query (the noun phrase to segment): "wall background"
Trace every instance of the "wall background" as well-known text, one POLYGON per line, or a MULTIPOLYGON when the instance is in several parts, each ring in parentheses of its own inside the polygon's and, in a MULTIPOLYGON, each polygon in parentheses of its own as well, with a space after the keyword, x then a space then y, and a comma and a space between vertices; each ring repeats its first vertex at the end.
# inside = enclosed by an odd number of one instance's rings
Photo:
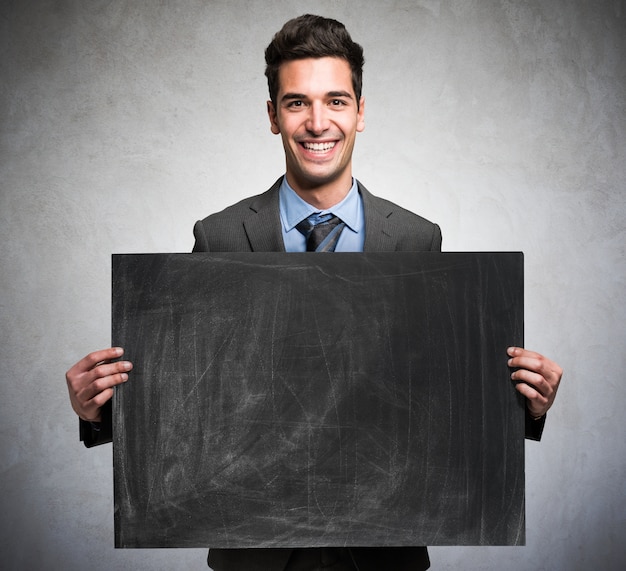
POLYGON ((372 3, 334 1, 261 3, 228 0, 175 2, 3 0, 0 9, 0 487, 0 559, 4 569, 205 569, 206 550, 113 550, 111 446, 88 450, 78 443, 77 423, 67 398, 63 372, 87 352, 109 345, 111 252, 189 252, 194 221, 245 196, 265 190, 284 170, 280 139, 270 134, 265 112, 266 86, 263 74, 263 49, 286 19, 310 11, 341 19, 365 50, 366 131, 357 138, 355 173, 371 190, 442 224, 445 250, 523 250, 526 257, 526 344, 558 360, 567 372, 541 444, 527 443, 527 546, 523 548, 432 548, 434 570, 619 569, 626 560, 626 439, 624 435, 625 370, 626 60, 626 5, 624 1, 403 0, 372 3))

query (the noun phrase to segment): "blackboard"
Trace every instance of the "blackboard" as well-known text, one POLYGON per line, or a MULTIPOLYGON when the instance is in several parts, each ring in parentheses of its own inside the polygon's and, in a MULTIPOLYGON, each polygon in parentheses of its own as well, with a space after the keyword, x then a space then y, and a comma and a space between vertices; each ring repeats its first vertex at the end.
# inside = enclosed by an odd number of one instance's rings
POLYGON ((452 545, 521 545, 525 539, 524 494, 524 404, 510 380, 506 347, 523 344, 523 256, 519 253, 337 253, 333 254, 239 253, 235 254, 146 254, 113 256, 113 344, 123 346, 134 365, 130 380, 116 390, 113 403, 114 451, 115 544, 119 547, 270 547, 452 545))

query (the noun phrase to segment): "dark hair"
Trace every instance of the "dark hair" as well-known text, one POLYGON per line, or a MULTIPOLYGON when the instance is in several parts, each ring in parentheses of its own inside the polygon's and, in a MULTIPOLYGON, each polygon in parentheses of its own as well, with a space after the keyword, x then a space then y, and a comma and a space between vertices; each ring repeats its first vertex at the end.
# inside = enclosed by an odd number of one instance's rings
POLYGON ((280 31, 276 33, 265 51, 265 57, 266 65, 265 74, 268 80, 270 99, 276 106, 276 99, 279 88, 279 68, 284 62, 308 58, 337 57, 345 59, 349 63, 352 74, 352 82, 358 106, 360 100, 362 88, 362 68, 364 63, 363 50, 359 44, 353 42, 348 32, 343 24, 337 20, 306 14, 286 22, 280 31))

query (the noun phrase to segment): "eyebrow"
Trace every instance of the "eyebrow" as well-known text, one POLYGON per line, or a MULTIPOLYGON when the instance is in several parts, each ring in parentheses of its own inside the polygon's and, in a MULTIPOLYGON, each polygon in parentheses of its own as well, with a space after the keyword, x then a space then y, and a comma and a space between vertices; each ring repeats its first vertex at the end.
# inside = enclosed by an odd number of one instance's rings
POLYGON ((304 94, 294 93, 285 93, 281 99, 281 101, 299 99, 306 99, 306 97, 304 94))
MULTIPOLYGON (((308 97, 307 95, 299 93, 287 93, 282 96, 281 101, 307 99, 308 97)), ((347 98, 352 100, 353 98, 352 94, 346 91, 332 91, 325 93, 326 97, 340 97, 347 98)))
POLYGON ((332 97, 342 97, 346 98, 353 99, 353 97, 351 93, 344 91, 332 91, 328 93, 327 92, 327 96, 332 97))

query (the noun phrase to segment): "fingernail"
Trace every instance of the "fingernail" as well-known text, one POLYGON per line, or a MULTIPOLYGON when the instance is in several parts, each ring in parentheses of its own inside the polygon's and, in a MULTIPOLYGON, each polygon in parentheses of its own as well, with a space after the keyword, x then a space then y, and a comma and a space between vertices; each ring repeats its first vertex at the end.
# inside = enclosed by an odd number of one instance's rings
POLYGON ((115 349, 115 353, 117 356, 121 356, 122 355, 124 351, 123 348, 119 347, 116 347, 115 349))
POLYGON ((122 381, 125 382, 127 381, 129 377, 128 378, 128 374, 124 373, 122 373, 121 376, 122 381))
POLYGON ((507 354, 511 356, 514 356, 515 351, 515 347, 509 347, 507 350, 507 354))

